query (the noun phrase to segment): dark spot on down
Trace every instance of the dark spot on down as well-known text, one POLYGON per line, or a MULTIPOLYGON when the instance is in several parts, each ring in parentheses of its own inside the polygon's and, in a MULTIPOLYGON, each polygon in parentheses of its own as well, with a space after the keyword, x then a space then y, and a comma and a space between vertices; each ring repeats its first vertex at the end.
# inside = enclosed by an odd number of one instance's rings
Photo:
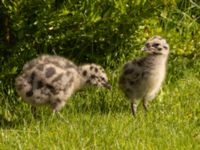
POLYGON ((36 74, 34 73, 36 72, 32 72, 29 80, 28 81, 29 84, 33 85, 34 79, 36 74))
POLYGON ((131 92, 131 89, 127 88, 124 90, 127 92, 131 92))
POLYGON ((53 85, 47 84, 46 86, 53 94, 57 94, 57 92, 55 88, 56 87, 51 86, 53 85))
POLYGON ((137 60, 133 60, 135 61, 131 63, 136 64, 139 66, 141 66, 145 65, 145 60, 143 59, 139 59, 137 60))
POLYGON ((93 80, 96 76, 95 75, 91 75, 91 77, 93 80))
POLYGON ((38 81, 37 85, 37 89, 39 89, 43 87, 44 85, 42 81, 38 81))
POLYGON ((60 103, 62 101, 58 98, 57 97, 56 102, 60 103))
POLYGON ((96 67, 95 70, 96 74, 98 71, 98 69, 96 67))
POLYGON ((134 85, 136 83, 134 81, 130 81, 129 83, 130 85, 134 85))
POLYGON ((125 75, 130 74, 134 72, 134 69, 128 69, 124 71, 124 74, 127 74, 125 75))
POLYGON ((27 97, 31 97, 33 95, 33 91, 31 90, 27 92, 26 95, 27 97))
POLYGON ((87 71, 85 69, 82 74, 84 75, 82 76, 86 76, 87 75, 87 71))
POLYGON ((86 82, 88 84, 92 82, 88 79, 86 82))
POLYGON ((52 76, 52 75, 56 73, 55 69, 52 67, 50 67, 46 69, 45 76, 48 78, 52 76))
POLYGON ((93 66, 90 66, 90 70, 94 69, 93 68, 93 66))

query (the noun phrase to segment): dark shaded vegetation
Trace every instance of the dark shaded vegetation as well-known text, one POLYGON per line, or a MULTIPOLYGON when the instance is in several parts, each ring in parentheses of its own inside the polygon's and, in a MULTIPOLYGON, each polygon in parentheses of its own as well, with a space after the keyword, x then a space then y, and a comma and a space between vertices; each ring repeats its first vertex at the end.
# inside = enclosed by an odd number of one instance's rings
POLYGON ((171 62, 169 66, 169 73, 175 73, 177 77, 169 79, 171 81, 181 75, 181 71, 177 70, 174 66, 180 59, 183 67, 187 68, 192 61, 199 60, 200 52, 200 29, 200 18, 199 14, 200 8, 200 2, 197 0, 186 0, 166 1, 158 0, 154 1, 146 0, 130 1, 126 0, 113 1, 115 0, 99 0, 83 1, 75 0, 71 1, 67 0, 0 0, 0 53, 1 51, 0 62, 1 65, 0 70, 0 102, 1 106, 9 110, 18 111, 14 108, 21 104, 16 100, 15 93, 13 86, 15 77, 21 70, 25 62, 39 55, 44 53, 62 55, 72 60, 77 63, 81 63, 92 62, 101 64, 110 71, 110 76, 116 86, 119 66, 127 60, 138 55, 138 51, 141 47, 146 39, 153 35, 158 34, 165 37, 169 41, 171 48, 171 54, 170 58, 171 62), (185 61, 190 60, 187 64, 185 61))

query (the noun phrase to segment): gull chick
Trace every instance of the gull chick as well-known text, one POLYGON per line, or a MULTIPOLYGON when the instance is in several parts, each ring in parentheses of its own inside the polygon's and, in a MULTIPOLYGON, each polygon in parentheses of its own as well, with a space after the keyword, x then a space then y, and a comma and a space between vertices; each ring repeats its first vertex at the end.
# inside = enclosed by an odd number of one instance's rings
POLYGON ((143 105, 146 111, 147 109, 148 111, 148 105, 151 100, 154 99, 160 88, 165 78, 166 74, 167 63, 169 52, 169 46, 165 39, 159 36, 153 36, 153 37, 147 40, 145 46, 144 45, 144 50, 147 54, 145 57, 141 58, 135 59, 126 63, 123 67, 121 75, 119 79, 119 86, 126 96, 130 99, 131 103, 131 108, 133 115, 135 115, 137 110, 137 103, 136 101, 140 99, 143 101, 143 105))
POLYGON ((43 105, 50 105, 54 112, 59 111, 63 107, 70 96, 77 90, 82 88, 87 85, 94 85, 100 87, 111 88, 111 87, 104 69, 100 65, 92 64, 87 64, 79 66, 75 65, 72 61, 60 56, 42 55, 30 61, 25 64, 20 75, 16 78, 15 83, 16 90, 18 94, 22 97, 22 99, 31 105, 33 110, 35 111, 36 106, 43 105))

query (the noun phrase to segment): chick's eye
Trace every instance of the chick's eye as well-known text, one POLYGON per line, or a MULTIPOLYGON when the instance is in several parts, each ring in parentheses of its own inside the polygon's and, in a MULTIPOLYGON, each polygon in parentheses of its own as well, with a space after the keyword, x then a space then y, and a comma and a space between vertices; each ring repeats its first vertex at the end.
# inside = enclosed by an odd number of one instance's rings
POLYGON ((105 78, 103 77, 101 77, 101 80, 105 81, 105 78))
POLYGON ((159 43, 155 43, 151 46, 156 47, 158 47, 160 44, 159 43))
POLYGON ((165 47, 163 48, 167 50, 169 48, 167 46, 163 46, 165 47))

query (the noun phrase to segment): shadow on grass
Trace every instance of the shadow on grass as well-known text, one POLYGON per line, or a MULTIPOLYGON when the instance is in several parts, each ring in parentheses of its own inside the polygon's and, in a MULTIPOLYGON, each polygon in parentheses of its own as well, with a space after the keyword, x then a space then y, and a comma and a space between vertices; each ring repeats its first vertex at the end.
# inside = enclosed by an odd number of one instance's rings
MULTIPOLYGON (((11 129, 16 128, 14 129, 20 128, 24 126, 28 126, 34 122, 42 122, 40 121, 44 120, 44 116, 42 113, 41 115, 39 114, 36 116, 31 115, 33 114, 29 114, 26 112, 24 112, 20 114, 16 114, 10 119, 9 119, 3 115, 1 113, 0 116, 0 129, 11 129)), ((49 114, 48 113, 45 115, 49 117, 49 114)))
POLYGON ((20 121, 18 120, 13 120, 11 121, 6 118, 2 115, 0 115, 0 128, 7 129, 13 128, 20 125, 20 121))

